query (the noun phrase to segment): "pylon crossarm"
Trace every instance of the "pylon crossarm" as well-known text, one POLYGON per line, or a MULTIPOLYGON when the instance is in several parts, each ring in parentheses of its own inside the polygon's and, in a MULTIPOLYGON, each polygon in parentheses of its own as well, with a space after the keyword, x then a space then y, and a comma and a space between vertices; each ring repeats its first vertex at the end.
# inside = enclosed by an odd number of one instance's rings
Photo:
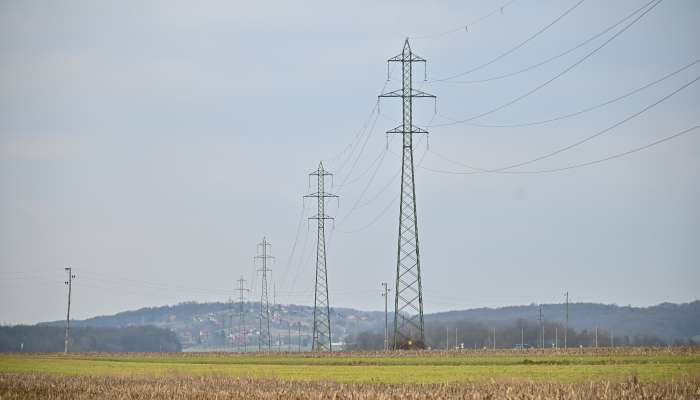
POLYGON ((381 98, 398 97, 404 97, 403 91, 399 89, 394 91, 382 94, 377 97, 381 98))

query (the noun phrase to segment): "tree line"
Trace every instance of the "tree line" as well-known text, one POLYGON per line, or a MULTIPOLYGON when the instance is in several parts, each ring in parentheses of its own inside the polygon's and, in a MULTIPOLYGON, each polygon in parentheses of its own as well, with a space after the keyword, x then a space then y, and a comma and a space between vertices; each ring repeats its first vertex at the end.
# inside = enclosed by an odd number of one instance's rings
MULTIPOLYGON (((689 339, 679 340, 669 343, 658 337, 650 335, 625 335, 615 336, 614 332, 602 329, 590 329, 576 330, 571 328, 567 329, 563 323, 528 321, 523 318, 508 324, 501 323, 493 324, 469 321, 431 322, 425 325, 425 344, 427 348, 437 349, 472 348, 509 348, 524 347, 539 348, 564 347, 566 342, 567 347, 580 347, 643 346, 687 345, 698 345, 689 339)), ((347 337, 345 341, 347 350, 382 350, 384 345, 384 331, 363 331, 347 337)), ((393 341, 393 330, 389 330, 389 343, 393 341)))
MULTIPOLYGON (((90 327, 71 327, 69 345, 71 351, 78 352, 179 352, 183 348, 173 331, 152 326, 137 326, 122 328, 90 327)), ((34 325, 33 326, 19 325, 18 326, 0 327, 0 352, 62 352, 64 348, 65 331, 63 327, 34 325)))

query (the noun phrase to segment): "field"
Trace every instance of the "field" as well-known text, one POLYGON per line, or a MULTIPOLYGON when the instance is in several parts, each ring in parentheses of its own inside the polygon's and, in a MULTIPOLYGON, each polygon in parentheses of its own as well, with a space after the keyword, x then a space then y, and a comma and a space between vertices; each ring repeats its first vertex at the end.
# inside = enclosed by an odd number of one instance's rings
POLYGON ((0 399, 21 398, 261 398, 323 398, 336 396, 342 398, 427 398, 510 398, 700 398, 700 352, 693 349, 638 349, 546 351, 485 351, 402 353, 338 353, 323 355, 306 353, 237 355, 220 353, 138 354, 9 354, 0 356, 0 399))

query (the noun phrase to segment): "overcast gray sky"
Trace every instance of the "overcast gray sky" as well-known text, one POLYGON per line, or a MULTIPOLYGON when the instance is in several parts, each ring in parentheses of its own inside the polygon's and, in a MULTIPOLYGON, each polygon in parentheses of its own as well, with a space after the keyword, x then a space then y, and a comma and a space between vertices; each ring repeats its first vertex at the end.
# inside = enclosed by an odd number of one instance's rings
MULTIPOLYGON (((330 191, 340 194, 340 203, 328 202, 328 213, 339 218, 329 237, 328 266, 331 305, 381 309, 380 282, 394 280, 397 237, 400 145, 395 137, 386 156, 386 132, 400 117, 399 101, 383 101, 373 130, 362 130, 386 81, 386 59, 400 53, 405 36, 413 36, 412 49, 428 60, 428 83, 417 66, 415 85, 438 96, 437 117, 431 100, 416 100, 416 123, 423 126, 468 118, 506 103, 551 79, 611 37, 622 25, 566 55, 527 72, 490 82, 466 84, 433 81, 485 64, 543 28, 575 4, 576 0, 519 0, 464 30, 460 28, 495 9, 495 1, 359 1, 347 2, 186 2, 2 1, 0 9, 0 321, 13 324, 59 319, 65 315, 65 266, 75 267, 73 317, 79 318, 177 302, 227 300, 241 274, 260 296, 253 260, 257 243, 266 235, 277 258, 271 277, 281 302, 312 304, 314 227, 300 222, 303 195, 310 192, 307 175, 322 159, 331 172, 340 170, 330 191), (458 31, 437 37, 419 38, 454 28, 458 31)), ((443 174, 416 167, 425 311, 561 301, 568 289, 572 300, 639 305, 696 300, 700 278, 700 131, 695 131, 652 148, 596 165, 548 174, 443 174)), ((589 58, 534 94, 471 123, 497 125, 538 121, 572 113, 620 96, 675 71, 700 57, 700 3, 693 0, 666 0, 589 58)), ((664 81, 623 100, 586 113, 547 124, 513 128, 491 128, 462 125, 430 128, 428 153, 425 139, 416 138, 415 159, 431 170, 469 170, 439 157, 489 169, 529 160, 590 136, 647 107, 700 75, 699 63, 664 81)), ((580 146, 515 170, 542 170, 591 161, 636 148, 700 123, 700 83, 691 85, 636 118, 580 146)), ((570 49, 646 4, 648 0, 586 0, 553 26, 507 56, 459 79, 480 80, 517 71, 570 49)), ((391 79, 385 90, 399 89, 400 79, 391 79)))

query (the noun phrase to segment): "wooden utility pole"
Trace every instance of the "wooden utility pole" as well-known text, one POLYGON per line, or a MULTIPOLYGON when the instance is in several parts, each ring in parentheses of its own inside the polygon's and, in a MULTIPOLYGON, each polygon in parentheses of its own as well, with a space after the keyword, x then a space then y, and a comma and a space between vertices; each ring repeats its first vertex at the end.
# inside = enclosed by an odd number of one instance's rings
POLYGON ((72 279, 76 277, 72 272, 72 267, 68 267, 64 269, 68 275, 68 279, 65 283, 68 287, 68 294, 67 313, 65 330, 64 349, 64 353, 69 353, 69 336, 70 314, 71 303, 72 283, 72 279))

